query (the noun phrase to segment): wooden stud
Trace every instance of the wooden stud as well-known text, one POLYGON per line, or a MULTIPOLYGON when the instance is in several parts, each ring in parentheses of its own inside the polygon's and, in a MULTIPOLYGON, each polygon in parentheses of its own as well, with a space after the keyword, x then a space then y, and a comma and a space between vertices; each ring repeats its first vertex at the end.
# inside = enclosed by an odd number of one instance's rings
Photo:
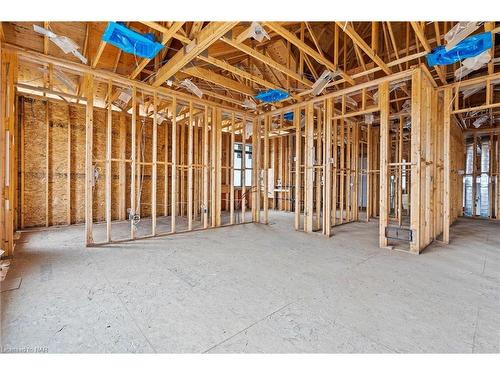
POLYGON ((87 247, 93 245, 93 193, 94 174, 93 167, 93 107, 94 85, 94 77, 90 74, 85 75, 86 101, 86 140, 85 149, 86 147, 85 160, 86 169, 85 178, 85 225, 86 239, 85 243, 87 247))
POLYGON ((189 103, 189 120, 187 124, 188 128, 188 151, 188 187, 187 185, 188 193, 187 212, 188 226, 188 230, 191 231, 193 227, 193 105, 191 101, 189 103))
MULTIPOLYGON (((106 149, 105 172, 105 208, 106 212, 105 216, 106 220, 106 242, 111 242, 111 193, 112 169, 111 165, 112 149, 112 105, 111 101, 108 101, 107 106, 106 133, 106 149)), ((110 80, 108 83, 108 98, 111 98, 112 83, 110 80)))
POLYGON ((379 231, 379 247, 387 247, 388 243, 385 231, 389 223, 389 172, 388 165, 390 158, 390 138, 389 107, 389 85, 387 81, 379 85, 380 124, 380 208, 379 231))
POLYGON ((151 232, 154 237, 157 232, 157 153, 158 133, 157 118, 158 100, 157 95, 155 92, 153 95, 153 113, 152 146, 152 165, 151 188, 151 232))

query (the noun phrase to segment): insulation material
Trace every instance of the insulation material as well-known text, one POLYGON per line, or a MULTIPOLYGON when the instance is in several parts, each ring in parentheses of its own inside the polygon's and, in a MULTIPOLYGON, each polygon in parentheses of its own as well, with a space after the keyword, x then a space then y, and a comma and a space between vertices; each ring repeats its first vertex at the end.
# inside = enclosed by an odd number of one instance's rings
POLYGON ((252 136, 253 132, 253 126, 252 122, 247 122, 245 128, 246 135, 246 139, 250 138, 252 136))
POLYGON ((82 61, 82 63, 87 64, 87 59, 78 51, 80 48, 78 44, 77 44, 71 39, 65 36, 60 36, 56 34, 51 31, 37 25, 33 25, 34 31, 47 37, 55 44, 66 54, 70 53, 82 61))
POLYGON ((477 34, 467 38, 460 42, 453 48, 447 51, 444 46, 439 46, 434 49, 426 56, 427 62, 430 67, 437 65, 449 65, 467 58, 476 56, 492 47, 492 39, 491 32, 484 32, 486 33, 477 34))
POLYGON ((109 22, 102 36, 102 40, 122 50, 127 53, 133 54, 140 57, 151 59, 163 48, 162 44, 155 41, 154 35, 150 33, 145 34, 141 34, 128 28, 124 24, 117 22, 109 22))
POLYGON ((204 95, 203 94, 201 90, 189 79, 184 79, 180 84, 181 86, 185 88, 192 93, 200 98, 204 95))
POLYGON ((458 43, 471 34, 481 26, 481 22, 458 22, 455 26, 446 33, 444 37, 447 43, 445 47, 447 51, 455 47, 458 43))

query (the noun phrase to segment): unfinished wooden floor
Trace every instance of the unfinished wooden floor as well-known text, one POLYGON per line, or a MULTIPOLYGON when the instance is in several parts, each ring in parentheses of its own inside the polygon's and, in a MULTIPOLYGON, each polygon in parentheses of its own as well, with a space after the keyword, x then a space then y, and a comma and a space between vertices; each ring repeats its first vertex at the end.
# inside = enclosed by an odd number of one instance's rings
POLYGON ((499 285, 500 279, 499 222, 460 218, 452 228, 452 242, 447 246, 433 244, 418 256, 378 248, 378 221, 350 223, 336 228, 334 242, 321 235, 292 231, 294 216, 289 213, 270 211, 270 225, 249 224, 95 248, 84 248, 84 225, 22 234, 8 278, 22 277, 21 288, 2 293, 2 344, 4 348, 40 347, 52 352, 254 352, 498 352, 500 348, 499 285))

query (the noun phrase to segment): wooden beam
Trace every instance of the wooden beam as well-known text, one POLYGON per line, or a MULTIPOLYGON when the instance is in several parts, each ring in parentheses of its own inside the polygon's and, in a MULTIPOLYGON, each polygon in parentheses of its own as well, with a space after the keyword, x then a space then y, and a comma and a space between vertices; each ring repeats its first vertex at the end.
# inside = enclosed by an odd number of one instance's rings
POLYGON ((248 80, 256 83, 264 87, 272 89, 278 89, 278 87, 272 83, 266 80, 252 74, 248 73, 248 72, 237 68, 224 61, 208 56, 199 55, 198 58, 199 59, 206 62, 218 67, 226 71, 230 72, 234 74, 242 77, 248 80))
POLYGON ((175 233, 176 231, 177 200, 177 146, 178 142, 177 135, 177 102, 176 97, 173 97, 171 106, 172 120, 171 144, 172 146, 171 150, 172 154, 171 159, 171 169, 172 167, 171 176, 171 233, 175 233))
POLYGON ((86 238, 85 242, 86 246, 91 246, 93 243, 93 199, 92 195, 93 191, 94 176, 93 163, 93 109, 94 87, 94 78, 91 74, 87 74, 84 79, 85 91, 87 100, 86 101, 86 127, 85 160, 85 226, 86 238))
MULTIPOLYGON (((432 49, 423 31, 418 23, 414 21, 409 22, 413 28, 418 39, 424 48, 426 52, 431 52, 432 49)), ((446 77, 442 69, 443 68, 439 66, 435 66, 435 69, 440 79, 443 84, 447 84, 446 77)))
POLYGON ((253 96, 257 93, 254 90, 247 86, 231 79, 214 72, 210 70, 199 67, 189 67, 181 70, 181 72, 197 78, 211 82, 215 84, 229 89, 243 94, 249 96, 253 96))
POLYGON ((191 61, 199 54, 205 50, 216 41, 235 26, 238 22, 211 22, 199 33, 196 39, 179 51, 164 65, 159 69, 155 78, 153 79, 152 84, 155 87, 161 86, 164 82, 172 77, 176 73, 191 61))
POLYGON ((355 30, 348 22, 336 22, 340 28, 342 28, 345 33, 350 37, 354 44, 355 44, 362 50, 387 74, 392 74, 391 70, 386 64, 374 51, 355 30))
MULTIPOLYGON (((151 225, 151 232, 154 237, 157 231, 157 166, 157 162, 158 127, 157 115, 158 105, 158 100, 157 93, 153 93, 153 117, 152 140, 152 164, 151 187, 151 216, 152 220, 151 225)), ((165 143, 165 147, 169 147, 167 143, 165 143)), ((165 121, 165 127, 167 124, 165 121)))
POLYGON ((97 65, 107 44, 107 42, 103 40, 101 40, 97 50, 96 53, 95 57, 93 58, 91 66, 92 68, 96 68, 97 65))
MULTIPOLYGON (((161 44, 166 45, 170 42, 173 37, 177 32, 184 24, 184 22, 174 22, 172 26, 168 29, 161 26, 163 36, 162 39, 161 44)), ((140 73, 147 65, 152 59, 144 58, 136 67, 132 73, 129 76, 130 79, 135 79, 140 73)), ((150 23, 151 24, 157 24, 154 22, 143 22, 151 27, 150 23)), ((152 27, 156 29, 158 28, 152 27)))
POLYGON ((306 106, 305 127, 305 146, 304 150, 305 154, 304 167, 304 174, 305 178, 304 185, 305 202, 304 215, 304 231, 310 233, 313 231, 313 188, 314 166, 313 164, 314 158, 314 108, 312 103, 308 103, 306 106))
POLYGON ((379 247, 387 247, 388 243, 385 231, 389 223, 389 212, 390 208, 389 203, 389 185, 390 181, 388 164, 389 166, 391 151, 390 128, 389 113, 390 109, 389 104, 389 82, 384 82, 379 85, 380 120, 380 206, 379 229, 379 247))
POLYGON ((296 46, 299 50, 315 59, 319 64, 323 65, 330 70, 334 72, 338 72, 346 81, 353 85, 355 84, 354 79, 340 69, 334 64, 298 38, 292 33, 277 23, 273 22, 264 22, 263 24, 296 46))
POLYGON ((312 27, 309 22, 305 21, 305 24, 308 30, 312 40, 318 52, 323 58, 325 57, 318 40, 315 35, 313 30, 312 27))
POLYGON ((130 190, 130 214, 129 218, 130 222, 130 239, 135 239, 136 233, 135 217, 137 209, 136 194, 136 182, 137 162, 136 158, 137 154, 137 138, 136 134, 137 122, 137 91, 135 87, 133 87, 132 92, 132 105, 131 128, 131 167, 130 190))
POLYGON ((331 202, 332 192, 331 158, 332 140, 332 114, 333 100, 328 98, 325 102, 326 108, 325 120, 323 125, 324 129, 323 134, 323 145, 324 149, 323 160, 323 184, 324 182, 323 191, 323 234, 329 237, 331 234, 331 212, 332 206, 331 202))
MULTIPOLYGON (((112 190, 112 170, 111 166, 112 150, 112 103, 108 100, 107 106, 106 129, 106 147, 105 170, 105 207, 106 213, 105 217, 106 221, 106 242, 111 242, 111 219, 112 221, 111 213, 112 203, 111 205, 112 197, 111 198, 112 190)), ((110 80, 108 83, 108 98, 111 98, 112 83, 110 80)))
POLYGON ((187 152, 188 156, 187 165, 188 170, 187 183, 187 191, 188 195, 187 208, 188 230, 191 231, 193 226, 193 124, 194 121, 193 116, 193 103, 189 101, 189 119, 187 123, 188 129, 188 148, 187 152))
POLYGON ((450 198, 451 190, 451 151, 450 147, 451 141, 451 129, 450 125, 451 119, 451 115, 450 111, 452 100, 452 88, 448 88, 444 90, 443 109, 443 152, 444 156, 443 161, 443 175, 444 179, 443 184, 443 234, 442 238, 444 243, 448 244, 450 236, 449 233, 450 226, 451 204, 450 198))
POLYGON ((239 50, 260 61, 270 67, 305 85, 305 86, 312 87, 313 83, 305 78, 302 75, 295 72, 285 66, 280 64, 269 57, 242 43, 239 43, 232 39, 228 37, 222 37, 221 40, 233 47, 239 50))

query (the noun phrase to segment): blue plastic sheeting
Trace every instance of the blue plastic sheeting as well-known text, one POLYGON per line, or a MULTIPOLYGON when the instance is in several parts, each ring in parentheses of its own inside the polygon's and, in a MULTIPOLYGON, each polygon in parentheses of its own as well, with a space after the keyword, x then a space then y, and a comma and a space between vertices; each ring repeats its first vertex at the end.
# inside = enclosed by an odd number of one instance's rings
POLYGON ((455 47, 448 51, 447 52, 444 46, 440 46, 434 49, 426 56, 428 65, 431 67, 437 65, 447 65, 452 64, 466 58, 477 56, 484 51, 490 49, 492 46, 492 41, 491 32, 487 32, 479 34, 467 38, 458 43, 455 47))
POLYGON ((262 92, 261 92, 255 96, 255 98, 264 102, 270 103, 279 101, 285 99, 289 97, 288 93, 282 90, 276 89, 272 89, 262 92))
POLYGON ((283 118, 288 121, 292 121, 294 118, 294 113, 293 111, 289 111, 291 112, 284 113, 283 118))
POLYGON ((128 28, 121 23, 113 22, 109 22, 107 27, 102 36, 102 40, 119 48, 125 52, 141 57, 151 59, 163 48, 162 44, 155 41, 153 34, 140 34, 128 28))

